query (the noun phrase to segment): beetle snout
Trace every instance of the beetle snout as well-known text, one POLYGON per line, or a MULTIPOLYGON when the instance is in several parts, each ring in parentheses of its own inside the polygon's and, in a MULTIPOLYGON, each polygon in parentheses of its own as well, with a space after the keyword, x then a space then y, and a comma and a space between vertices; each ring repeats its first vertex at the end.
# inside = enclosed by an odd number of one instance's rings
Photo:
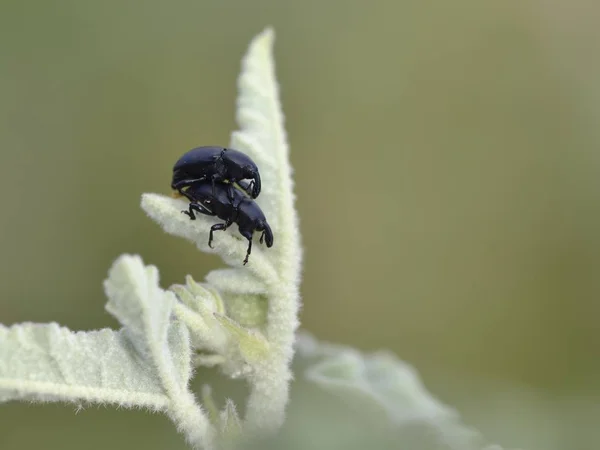
POLYGON ((252 174, 252 178, 254 181, 254 183, 252 187, 252 196, 253 198, 257 198, 261 191, 261 180, 260 175, 258 171, 256 171, 252 174))
POLYGON ((263 232, 265 237, 265 241, 268 248, 272 247, 273 243, 273 234, 268 224, 264 223, 264 230, 263 232))

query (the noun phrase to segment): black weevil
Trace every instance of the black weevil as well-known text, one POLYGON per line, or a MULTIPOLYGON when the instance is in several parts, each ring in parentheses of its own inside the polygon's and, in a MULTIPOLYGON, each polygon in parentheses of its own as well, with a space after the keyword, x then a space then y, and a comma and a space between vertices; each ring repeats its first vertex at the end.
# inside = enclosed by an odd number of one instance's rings
POLYGON ((211 181, 195 182, 182 193, 190 200, 189 209, 181 212, 188 215, 192 221, 196 219, 194 211, 207 215, 216 216, 226 221, 223 223, 219 223, 212 226, 210 230, 208 245, 212 248, 213 232, 217 230, 225 230, 234 223, 238 224, 240 234, 249 241, 246 257, 242 263, 246 264, 251 253, 253 233, 256 231, 261 232, 260 243, 262 244, 264 239, 268 248, 273 246, 273 234, 262 211, 256 202, 246 196, 237 189, 233 189, 233 201, 229 196, 229 185, 219 182, 213 185, 211 181))
POLYGON ((246 179, 252 180, 244 189, 253 199, 259 196, 261 189, 261 181, 258 168, 251 158, 237 150, 213 146, 204 146, 195 148, 185 153, 176 163, 173 168, 172 188, 185 195, 182 189, 200 181, 211 181, 214 190, 215 182, 228 181, 229 199, 234 200, 234 190, 233 183, 246 179))

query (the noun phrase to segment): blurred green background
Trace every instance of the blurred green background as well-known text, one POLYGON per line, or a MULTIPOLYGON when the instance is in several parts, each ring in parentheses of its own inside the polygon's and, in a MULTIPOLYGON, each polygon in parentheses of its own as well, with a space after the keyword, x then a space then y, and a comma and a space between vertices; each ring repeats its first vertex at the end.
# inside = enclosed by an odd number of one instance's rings
MULTIPOLYGON (((160 268, 164 286, 181 281, 188 272, 198 279, 221 263, 217 257, 201 254, 185 241, 164 234, 138 207, 141 192, 169 193, 170 167, 183 152, 197 145, 226 145, 234 125, 235 85, 241 57, 251 38, 268 24, 276 28, 276 60, 291 147, 305 255, 302 324, 321 338, 369 350, 388 348, 417 367, 431 391, 463 412, 465 420, 506 445, 534 448, 598 449, 600 413, 599 303, 600 193, 600 4, 592 0, 558 1, 313 1, 31 1, 1 0, 0 13, 0 323, 57 321, 73 329, 113 328, 117 323, 104 311, 103 280, 112 261, 123 252, 137 253, 160 268)), ((0 406, 0 448, 130 448, 185 448, 166 418, 107 408, 74 415, 72 407, 10 404, 0 406)))

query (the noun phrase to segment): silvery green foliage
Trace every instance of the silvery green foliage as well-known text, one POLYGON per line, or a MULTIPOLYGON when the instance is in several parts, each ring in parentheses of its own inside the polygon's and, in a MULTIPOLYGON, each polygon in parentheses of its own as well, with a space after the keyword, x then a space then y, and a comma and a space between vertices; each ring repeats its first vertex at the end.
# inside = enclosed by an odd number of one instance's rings
MULTIPOLYGON (((144 265, 139 256, 123 255, 115 261, 104 284, 108 300, 106 308, 122 325, 122 329, 74 332, 55 324, 22 323, 7 327, 0 324, 0 403, 13 400, 111 404, 166 412, 193 447, 209 449, 233 445, 241 436, 262 435, 278 430, 284 421, 298 319, 301 251, 288 151, 272 55, 273 33, 269 28, 252 41, 240 75, 237 119, 241 130, 232 133, 231 146, 249 154, 260 167, 264 188, 257 202, 266 214, 275 236, 275 244, 270 250, 256 244, 247 267, 241 265, 247 243, 235 231, 219 232, 212 250, 207 245, 209 227, 215 220, 203 215, 193 222, 181 213, 187 202, 155 194, 144 194, 141 207, 169 233, 190 240, 204 252, 217 252, 230 268, 212 271, 201 284, 187 276, 184 284, 161 289, 157 268, 144 265), (236 405, 229 399, 220 407, 213 401, 209 385, 203 388, 201 405, 188 387, 195 366, 216 367, 227 377, 245 379, 250 387, 243 419, 238 416, 236 405)), ((389 429, 401 431, 396 442, 402 442, 410 426, 425 426, 448 449, 501 450, 493 446, 486 447, 478 434, 460 424, 456 412, 434 399, 421 384, 415 371, 388 353, 366 355, 346 347, 320 343, 304 334, 297 341, 298 357, 309 364, 303 375, 317 386, 336 395, 372 418, 378 425, 389 424, 389 429)))
MULTIPOLYGON (((285 419, 295 332, 298 322, 301 249, 286 138, 272 54, 274 34, 269 28, 252 41, 242 64, 237 112, 240 129, 232 134, 231 146, 249 154, 260 167, 264 189, 257 201, 265 213, 275 236, 275 245, 270 250, 256 244, 247 267, 240 265, 247 245, 233 230, 218 233, 214 247, 230 268, 211 272, 204 283, 197 283, 188 275, 185 285, 177 285, 166 291, 160 288, 157 268, 143 264, 138 256, 122 255, 114 264, 104 285, 108 300, 106 308, 124 327, 120 330, 73 332, 54 324, 18 324, 10 327, 0 326, 0 401, 19 400, 110 403, 128 407, 143 407, 166 412, 193 447, 209 449, 231 444, 242 434, 263 434, 277 430, 285 419), (203 390, 201 407, 188 387, 194 366, 218 367, 225 376, 245 379, 251 387, 243 419, 238 416, 236 405, 228 399, 222 409, 213 402, 208 385, 203 390)), ((187 202, 155 194, 145 194, 142 199, 143 209, 168 232, 191 240, 203 251, 213 251, 207 247, 209 227, 215 221, 203 216, 194 221, 181 214, 187 202)))
POLYGON ((426 390, 414 368, 388 352, 378 352, 371 354, 365 354, 352 348, 318 341, 310 335, 303 332, 297 336, 297 359, 303 362, 303 374, 304 378, 337 397, 343 402, 361 413, 365 420, 379 427, 380 433, 393 437, 394 446, 416 450, 423 449, 471 450, 503 450, 500 446, 487 443, 480 433, 462 424, 458 413, 435 398, 426 390))
POLYGON ((173 310, 178 301, 174 294, 160 288, 157 268, 145 265, 138 256, 122 255, 114 264, 105 283, 105 290, 109 299, 105 307, 124 327, 118 331, 107 329, 88 332, 74 332, 54 324, 18 324, 10 327, 0 326, 0 401, 18 400, 71 402, 78 404, 90 402, 128 407, 143 407, 166 412, 185 434, 192 445, 211 448, 214 433, 207 418, 187 387, 192 374, 190 336, 185 325, 173 320, 173 310))
POLYGON ((166 232, 193 241, 201 251, 217 252, 230 267, 209 273, 205 284, 199 285, 189 277, 186 285, 173 288, 181 300, 175 311, 178 318, 189 327, 195 350, 202 353, 194 359, 197 365, 219 366, 226 375, 247 380, 250 390, 243 426, 246 432, 278 430, 284 420, 291 374, 290 366, 293 355, 294 334, 298 325, 299 289, 301 250, 286 136, 272 54, 273 32, 267 29, 253 41, 242 65, 237 106, 237 120, 241 129, 232 133, 231 146, 249 155, 260 168, 263 189, 256 201, 264 212, 274 233, 274 247, 254 246, 248 265, 241 266, 248 242, 232 227, 229 231, 216 234, 212 250, 207 245, 210 226, 219 220, 202 214, 195 222, 180 212, 187 207, 187 201, 154 194, 144 194, 142 206, 149 216, 160 224, 166 232))

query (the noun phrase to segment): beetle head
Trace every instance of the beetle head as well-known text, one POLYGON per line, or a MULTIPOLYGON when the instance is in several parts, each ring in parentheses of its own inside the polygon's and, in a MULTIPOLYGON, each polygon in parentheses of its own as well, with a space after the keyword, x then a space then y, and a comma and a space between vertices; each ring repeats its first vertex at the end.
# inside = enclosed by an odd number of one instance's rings
POLYGON ((228 176, 237 180, 248 179, 254 181, 251 194, 252 198, 256 198, 259 194, 261 189, 261 182, 258 168, 252 159, 247 155, 237 150, 231 149, 227 149, 227 150, 222 157, 226 167, 227 167, 228 176))

